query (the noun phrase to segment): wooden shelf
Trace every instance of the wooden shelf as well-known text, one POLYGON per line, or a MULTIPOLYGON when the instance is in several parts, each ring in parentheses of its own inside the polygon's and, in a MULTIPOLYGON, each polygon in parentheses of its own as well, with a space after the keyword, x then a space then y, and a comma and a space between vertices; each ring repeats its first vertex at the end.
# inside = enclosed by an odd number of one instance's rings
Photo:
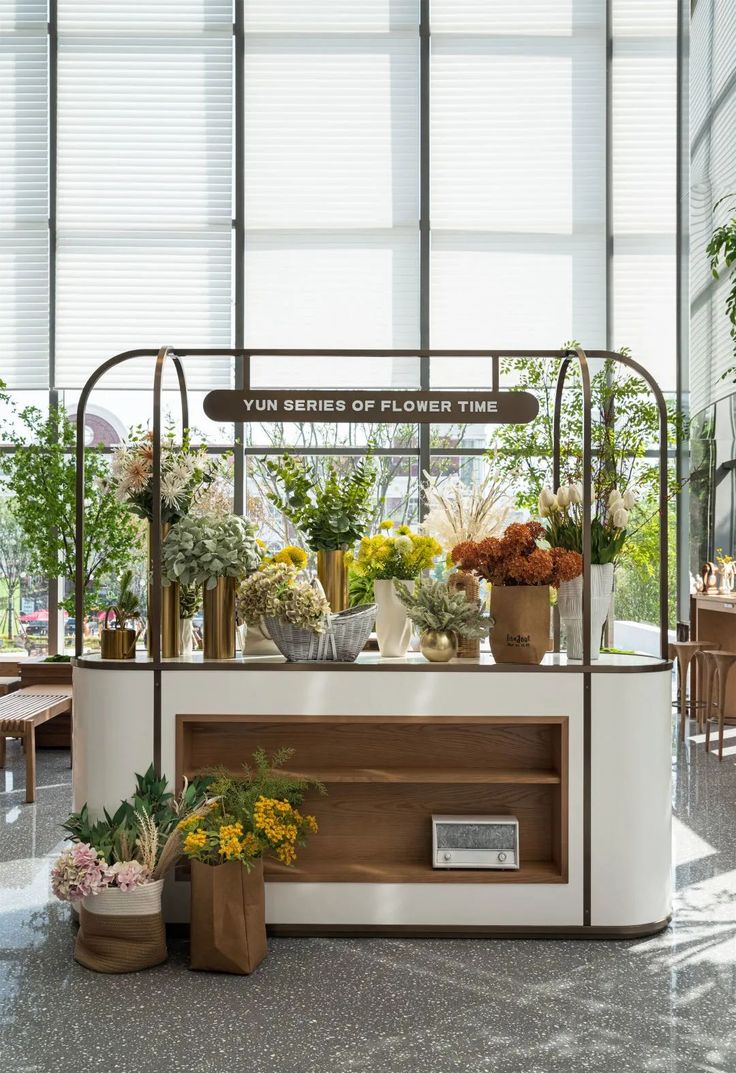
MULTIPOLYGON (((482 770, 441 768, 405 768, 334 768, 303 772, 290 772, 293 776, 317 780, 327 785, 340 783, 453 784, 485 784, 489 785, 516 784, 559 785, 561 781, 560 773, 554 770, 512 769, 490 769, 482 770)), ((192 778, 193 772, 187 776, 192 778)))
POLYGON ((266 882, 336 882, 359 883, 464 883, 478 884, 501 883, 563 883, 567 881, 553 861, 533 861, 523 862, 518 870, 434 869, 428 864, 421 864, 416 862, 381 864, 362 864, 346 862, 321 862, 318 871, 310 868, 300 868, 299 864, 287 867, 273 861, 267 861, 265 874, 266 882))

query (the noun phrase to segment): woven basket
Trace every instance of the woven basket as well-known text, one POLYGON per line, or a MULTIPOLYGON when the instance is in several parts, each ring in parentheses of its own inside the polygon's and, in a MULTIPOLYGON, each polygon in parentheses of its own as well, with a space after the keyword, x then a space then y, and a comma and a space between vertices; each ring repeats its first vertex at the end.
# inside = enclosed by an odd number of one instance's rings
POLYGON ((76 941, 74 956, 76 961, 87 968, 100 973, 124 973, 140 971, 160 964, 167 959, 166 936, 161 907, 162 879, 126 892, 111 888, 83 899, 80 906, 80 926, 76 941))
POLYGON ((325 631, 320 634, 293 625, 285 620, 269 617, 265 621, 268 632, 281 653, 288 661, 325 661, 354 662, 366 644, 374 625, 376 606, 372 604, 348 609, 337 614, 328 616, 325 631))
MULTIPOLYGON (((462 571, 458 571, 450 575, 448 582, 449 589, 454 592, 464 592, 467 601, 473 603, 480 608, 479 587, 478 577, 470 573, 462 571)), ((458 637, 458 659, 480 659, 480 639, 458 637)))

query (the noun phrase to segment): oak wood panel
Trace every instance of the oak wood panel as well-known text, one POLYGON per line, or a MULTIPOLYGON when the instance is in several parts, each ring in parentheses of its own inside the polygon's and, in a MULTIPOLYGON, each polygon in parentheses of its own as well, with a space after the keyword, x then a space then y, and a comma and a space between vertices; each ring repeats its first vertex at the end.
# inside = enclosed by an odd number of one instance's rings
POLYGON ((222 764, 236 771, 258 746, 270 751, 287 745, 295 747, 294 770, 318 777, 328 785, 328 797, 309 794, 303 809, 316 815, 321 831, 300 853, 296 870, 269 863, 266 870, 269 881, 357 882, 567 882, 568 720, 562 717, 473 717, 207 716, 177 715, 177 780, 222 764), (520 821, 520 871, 434 870, 431 866, 431 816, 438 813, 516 815, 520 821))

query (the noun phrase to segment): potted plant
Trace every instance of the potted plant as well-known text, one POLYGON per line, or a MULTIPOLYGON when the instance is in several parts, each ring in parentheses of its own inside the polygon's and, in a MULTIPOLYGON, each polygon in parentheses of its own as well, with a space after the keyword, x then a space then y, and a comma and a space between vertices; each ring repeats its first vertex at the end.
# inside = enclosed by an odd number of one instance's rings
POLYGON ((135 644, 140 631, 126 624, 137 621, 140 614, 139 600, 133 588, 133 570, 127 569, 120 576, 118 593, 114 602, 107 607, 104 623, 100 630, 100 654, 103 659, 119 660, 135 658, 135 644), (110 625, 110 615, 113 615, 113 626, 110 625))
MULTIPOLYGON (((614 569, 621 555, 627 538, 630 513, 637 500, 636 490, 630 487, 623 494, 615 487, 607 493, 594 487, 591 524, 591 659, 599 659, 602 631, 610 609, 613 592, 614 569)), ((578 482, 558 488, 557 494, 547 487, 543 488, 539 498, 540 513, 545 520, 547 538, 551 546, 582 553, 583 517, 582 499, 583 493, 582 485, 578 482)), ((583 654, 582 603, 582 576, 560 583, 557 603, 562 627, 565 633, 568 659, 581 659, 583 654)))
POLYGON ((282 749, 270 758, 260 749, 253 755, 253 767, 246 766, 240 776, 221 770, 211 778, 208 789, 216 804, 204 815, 186 817, 179 825, 183 836, 183 852, 191 860, 192 880, 190 960, 192 969, 243 974, 251 974, 267 954, 263 858, 270 855, 287 867, 294 863, 297 847, 305 845, 308 835, 318 830, 314 816, 302 815, 298 808, 310 786, 324 792, 322 785, 286 772, 282 769, 294 751, 282 749))
POLYGON ((429 578, 420 578, 412 589, 398 581, 396 585, 397 593, 411 620, 417 627, 420 634, 420 650, 427 660, 434 662, 447 662, 457 656, 459 639, 464 637, 480 639, 487 634, 491 624, 489 619, 482 614, 478 606, 468 601, 462 593, 452 591, 445 582, 429 578))
MULTIPOLYGON (((210 505, 210 494, 222 479, 223 457, 212 458, 207 455, 206 445, 193 445, 189 431, 185 432, 181 442, 177 444, 173 430, 169 429, 161 440, 161 513, 162 523, 161 540, 165 540, 171 526, 198 506, 206 510, 210 505)), ((127 442, 113 451, 110 482, 118 500, 126 504, 132 513, 149 523, 149 591, 148 606, 150 611, 150 585, 152 574, 150 527, 153 517, 153 433, 138 426, 130 430, 127 442)), ((180 655, 180 615, 178 582, 162 589, 161 624, 161 653, 166 659, 180 655)), ((152 652, 152 640, 149 630, 148 651, 152 652)))
MULTIPOLYGON (((279 649, 269 634, 263 618, 257 619, 252 607, 247 608, 247 618, 238 596, 236 600, 236 617, 241 650, 246 656, 266 656, 279 654, 279 649)), ((263 557, 259 569, 263 570, 270 565, 279 564, 290 567, 298 574, 306 569, 309 557, 303 548, 293 545, 288 545, 273 554, 268 554, 263 545, 263 557)))
POLYGON ((472 571, 492 583, 491 608, 494 619, 494 628, 491 635, 491 648, 497 663, 539 664, 544 657, 549 639, 549 586, 558 587, 564 580, 572 580, 582 572, 582 556, 576 551, 550 546, 545 539, 545 528, 538 521, 510 524, 501 538, 491 537, 478 542, 472 541, 462 542, 452 549, 452 559, 462 569, 472 571))
MULTIPOLYGON (((425 473, 424 493, 427 509, 427 513, 420 527, 423 531, 432 535, 446 548, 452 548, 460 542, 471 540, 478 541, 501 533, 513 509, 510 479, 499 476, 493 454, 489 452, 487 458, 489 465, 482 480, 468 485, 458 476, 447 479, 425 473)), ((467 600, 480 607, 480 588, 477 576, 470 572, 458 569, 452 572, 448 578, 448 584, 451 589, 463 592, 467 600)), ((459 641, 458 654, 460 658, 477 659, 480 654, 480 640, 476 638, 464 638, 459 641)))
POLYGON ((407 525, 394 526, 392 520, 384 520, 380 526, 380 532, 374 536, 362 538, 355 553, 351 551, 346 552, 346 562, 350 573, 371 582, 376 606, 376 631, 380 653, 384 658, 396 658, 405 656, 411 637, 412 629, 405 605, 397 594, 396 581, 414 582, 424 570, 429 569, 442 550, 440 545, 432 536, 415 534, 407 525))
POLYGON ((80 924, 74 951, 75 960, 91 970, 108 973, 133 972, 159 964, 167 958, 165 930, 161 910, 162 881, 181 853, 180 821, 203 814, 210 806, 202 780, 186 784, 179 798, 169 792, 166 779, 156 777, 151 767, 144 776, 136 775, 136 789, 131 799, 123 802, 112 816, 105 811, 101 820, 92 820, 86 804, 63 825, 73 843, 55 862, 51 875, 52 888, 57 898, 74 903, 79 908, 80 924))
POLYGON ((285 454, 277 460, 265 460, 264 466, 271 478, 277 481, 281 490, 268 493, 269 500, 304 536, 308 547, 317 553, 318 576, 333 612, 343 611, 348 606, 347 575, 344 552, 362 536, 370 522, 376 471, 370 458, 353 463, 348 471, 341 473, 333 462, 329 464, 325 476, 318 473, 314 465, 293 455, 285 454))
POLYGON ((200 586, 203 590, 204 630, 204 658, 230 659, 235 657, 235 594, 238 581, 257 569, 261 561, 253 523, 237 515, 192 515, 183 517, 170 529, 162 548, 163 585, 168 586, 175 583, 200 586))

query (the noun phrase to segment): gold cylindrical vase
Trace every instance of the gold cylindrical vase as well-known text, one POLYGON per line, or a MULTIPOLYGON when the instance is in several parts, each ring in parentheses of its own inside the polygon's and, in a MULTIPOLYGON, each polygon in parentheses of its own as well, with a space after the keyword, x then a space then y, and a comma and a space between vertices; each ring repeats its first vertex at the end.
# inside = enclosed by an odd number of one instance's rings
MULTIPOLYGON (((449 576, 448 583, 449 589, 454 592, 463 592, 467 601, 475 604, 476 607, 480 608, 479 581, 474 574, 463 571, 456 571, 449 576)), ((459 637, 457 656, 462 659, 480 659, 480 639, 459 637)))
MULTIPOLYGON (((161 658, 176 658, 181 655, 179 592, 179 583, 174 583, 170 585, 161 587, 161 658)), ((149 626, 147 633, 147 649, 150 657, 153 650, 153 639, 150 628, 150 613, 153 588, 153 561, 151 528, 149 524, 148 549, 148 604, 149 626)), ((161 543, 162 545, 171 527, 170 523, 164 522, 161 528, 161 543)))
POLYGON ((332 611, 336 613, 348 608, 348 581, 344 550, 318 550, 317 555, 317 568, 318 578, 324 590, 326 598, 332 611))
POLYGON ((235 596, 237 583, 235 578, 221 577, 213 588, 203 587, 203 646, 205 659, 234 659, 236 646, 235 596))

